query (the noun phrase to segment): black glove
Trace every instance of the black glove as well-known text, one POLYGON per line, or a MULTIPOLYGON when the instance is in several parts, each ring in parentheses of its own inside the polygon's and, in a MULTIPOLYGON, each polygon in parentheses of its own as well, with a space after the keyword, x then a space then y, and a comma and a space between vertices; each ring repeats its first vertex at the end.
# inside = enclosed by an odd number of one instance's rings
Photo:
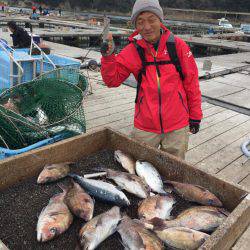
POLYGON ((106 41, 101 44, 101 48, 100 51, 102 55, 106 54, 109 48, 109 45, 107 41, 106 41))
POLYGON ((199 131, 200 125, 201 120, 195 120, 191 119, 189 120, 189 124, 190 132, 193 134, 195 134, 199 131))
POLYGON ((113 39, 112 40, 108 40, 102 43, 101 46, 100 53, 101 51, 102 56, 108 56, 113 54, 115 49, 115 45, 113 39))

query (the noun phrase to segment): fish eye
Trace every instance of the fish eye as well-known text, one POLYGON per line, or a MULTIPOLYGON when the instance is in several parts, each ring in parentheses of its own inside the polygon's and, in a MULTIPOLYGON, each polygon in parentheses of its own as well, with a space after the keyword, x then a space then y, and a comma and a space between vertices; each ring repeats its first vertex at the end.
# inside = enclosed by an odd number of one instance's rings
POLYGON ((215 202, 211 199, 208 199, 208 205, 212 206, 214 203, 215 202))
POLYGON ((53 227, 54 228, 50 228, 50 232, 53 234, 56 234, 57 232, 57 228, 53 227))

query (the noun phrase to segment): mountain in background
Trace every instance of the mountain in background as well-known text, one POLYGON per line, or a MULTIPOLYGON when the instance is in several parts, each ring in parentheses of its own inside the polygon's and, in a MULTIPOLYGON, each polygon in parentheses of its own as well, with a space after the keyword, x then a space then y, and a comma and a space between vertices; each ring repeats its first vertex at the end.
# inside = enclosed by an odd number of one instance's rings
MULTIPOLYGON (((60 7, 63 9, 74 9, 76 8, 80 10, 95 10, 102 11, 121 12, 126 13, 131 12, 132 7, 135 1, 136 0, 37 0, 36 3, 52 7, 60 7)), ((212 10, 221 11, 229 11, 250 12, 250 0, 237 0, 239 1, 231 0, 160 0, 160 3, 163 8, 167 8, 194 9, 212 10)), ((26 0, 22 1, 22 5, 31 6, 33 1, 26 0)), ((13 5, 19 5, 21 1, 15 0, 10 0, 9 3, 13 5)))

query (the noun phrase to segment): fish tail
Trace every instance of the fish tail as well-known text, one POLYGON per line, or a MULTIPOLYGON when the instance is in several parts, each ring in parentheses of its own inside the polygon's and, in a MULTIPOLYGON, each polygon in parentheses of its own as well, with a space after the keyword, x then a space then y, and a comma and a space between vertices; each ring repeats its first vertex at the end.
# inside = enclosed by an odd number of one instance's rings
POLYGON ((156 217, 152 219, 147 222, 152 225, 154 230, 163 230, 168 227, 166 224, 167 222, 164 220, 156 217))
POLYGON ((68 186, 62 183, 58 183, 57 185, 63 192, 67 192, 68 188, 68 186))

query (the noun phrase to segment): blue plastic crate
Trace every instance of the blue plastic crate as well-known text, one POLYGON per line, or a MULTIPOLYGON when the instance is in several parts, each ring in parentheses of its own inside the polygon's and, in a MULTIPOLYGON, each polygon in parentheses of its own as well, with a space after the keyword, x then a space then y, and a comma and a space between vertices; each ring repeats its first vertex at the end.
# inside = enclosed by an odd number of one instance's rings
MULTIPOLYGON (((24 71, 22 76, 21 79, 21 83, 25 82, 30 81, 33 79, 33 71, 34 69, 33 64, 33 60, 36 60, 35 64, 37 65, 39 60, 41 60, 41 56, 39 56, 35 58, 31 56, 27 53, 28 49, 18 49, 13 52, 13 56, 15 60, 19 62, 19 63, 22 67, 24 71)), ((0 92, 7 88, 10 88, 11 77, 10 76, 11 61, 9 55, 7 55, 5 51, 0 51, 0 92)), ((18 69, 17 65, 13 62, 13 74, 16 75, 18 74, 18 69)), ((17 77, 13 77, 13 83, 14 85, 18 83, 18 79, 17 77)))

